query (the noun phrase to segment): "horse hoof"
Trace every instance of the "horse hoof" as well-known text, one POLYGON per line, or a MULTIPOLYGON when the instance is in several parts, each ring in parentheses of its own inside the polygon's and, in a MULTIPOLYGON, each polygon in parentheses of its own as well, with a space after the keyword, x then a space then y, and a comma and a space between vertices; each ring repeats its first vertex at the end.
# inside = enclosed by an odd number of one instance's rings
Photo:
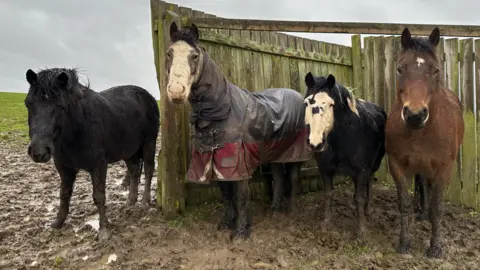
POLYGON ((111 233, 106 229, 101 229, 98 234, 98 241, 101 243, 105 243, 110 239, 111 235, 111 233))
POLYGON ((55 219, 54 222, 51 223, 50 227, 54 229, 58 229, 62 228, 64 222, 63 221, 59 219, 55 219))
POLYGON ((440 246, 431 246, 431 247, 427 249, 426 254, 427 257, 430 258, 440 258, 442 255, 442 250, 440 246))
POLYGON ((131 207, 131 206, 135 205, 135 204, 137 200, 135 199, 129 199, 131 198, 127 199, 126 205, 127 207, 131 207))
POLYGON ((235 223, 232 221, 233 222, 223 221, 218 224, 217 229, 219 231, 228 229, 233 230, 235 229, 235 223))
POLYGON ((428 220, 428 215, 425 213, 420 213, 416 216, 415 220, 419 222, 428 220))
POLYGON ((235 232, 234 230, 230 236, 230 240, 233 241, 237 239, 247 240, 249 238, 250 234, 250 229, 245 228, 243 229, 236 229, 235 232))
POLYGON ((408 240, 407 243, 400 243, 396 249, 396 252, 400 254, 407 254, 410 250, 410 243, 408 240))
POLYGON ((357 228, 356 233, 357 238, 363 238, 367 237, 369 233, 367 229, 364 227, 362 226, 357 228))
POLYGON ((367 217, 371 217, 374 213, 375 212, 374 209, 369 207, 370 208, 366 208, 365 210, 365 214, 367 217))
POLYGON ((320 224, 320 230, 324 232, 328 231, 330 230, 331 222, 330 218, 326 219, 323 219, 320 224))
POLYGON ((149 197, 143 197, 141 203, 143 205, 149 206, 151 201, 151 198, 149 197))

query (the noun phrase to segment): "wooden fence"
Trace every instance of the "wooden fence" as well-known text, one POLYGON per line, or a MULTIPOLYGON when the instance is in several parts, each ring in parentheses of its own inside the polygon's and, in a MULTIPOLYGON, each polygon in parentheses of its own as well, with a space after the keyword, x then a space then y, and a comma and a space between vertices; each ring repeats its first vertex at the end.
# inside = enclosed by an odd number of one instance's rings
MULTIPOLYGON (((239 30, 248 23, 235 23, 211 22, 210 26, 204 22, 199 23, 201 44, 232 82, 251 91, 256 91, 271 87, 289 87, 305 94, 304 76, 310 71, 317 75, 334 74, 338 82, 353 89, 355 96, 380 104, 388 111, 395 97, 396 56, 400 49, 399 36, 364 37, 364 48, 361 47, 361 35, 352 35, 352 46, 350 47, 302 38, 270 31, 239 30), (226 29, 225 25, 229 26, 236 29, 226 29)), ((476 142, 476 113, 474 109, 474 85, 476 81, 476 91, 480 91, 480 65, 475 68, 474 63, 480 61, 480 40, 451 38, 446 40, 442 38, 438 50, 441 59, 445 64, 445 83, 451 89, 460 95, 463 104, 466 129, 464 143, 452 181, 446 195, 450 202, 477 208, 480 198, 478 184, 477 154, 480 150, 476 142)), ((204 185, 185 183, 185 178, 190 156, 190 132, 188 122, 190 107, 170 104, 167 99, 165 91, 161 91, 161 115, 162 147, 159 158, 157 202, 162 208, 167 217, 174 217, 177 212, 183 210, 186 204, 196 204, 221 198, 218 189, 211 185, 204 185)), ((151 0, 152 20, 152 34, 156 68, 160 90, 166 88, 165 52, 169 42, 168 30, 171 22, 175 21, 179 25, 187 25, 196 20, 214 20, 216 16, 157 0, 151 0)), ((252 199, 263 199, 270 190, 268 167, 262 167, 255 175, 251 182, 252 199)), ((302 170, 302 192, 317 191, 323 185, 318 177, 316 165, 312 161, 306 163, 302 170)), ((376 176, 380 181, 391 181, 385 158, 376 176)), ((262 28, 257 25, 255 29, 270 29, 272 25, 262 28)), ((469 28, 470 32, 477 33, 477 28, 469 28)), ((417 27, 418 31, 425 31, 422 27, 417 27)))

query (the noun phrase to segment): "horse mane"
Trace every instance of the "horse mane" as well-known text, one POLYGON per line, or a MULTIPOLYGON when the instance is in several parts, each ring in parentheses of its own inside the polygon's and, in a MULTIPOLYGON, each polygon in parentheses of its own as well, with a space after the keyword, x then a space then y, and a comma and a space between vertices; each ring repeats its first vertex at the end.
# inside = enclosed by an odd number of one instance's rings
POLYGON ((173 34, 172 38, 172 42, 180 41, 180 40, 184 41, 191 46, 195 48, 197 46, 195 37, 191 32, 189 27, 184 27, 173 34))
POLYGON ((75 90, 81 92, 86 88, 90 88, 90 84, 89 80, 84 84, 80 83, 79 78, 79 68, 47 68, 40 70, 37 74, 37 79, 35 83, 36 84, 35 91, 32 95, 41 97, 44 99, 55 99, 59 97, 64 89, 58 86, 57 78, 62 72, 66 74, 68 78, 68 83, 66 87, 68 89, 75 90))
MULTIPOLYGON (((346 87, 336 82, 333 90, 338 94, 337 97, 340 101, 343 107, 349 107, 352 112, 358 115, 358 112, 356 106, 356 99, 351 88, 346 87)), ((320 89, 325 88, 325 85, 328 79, 324 76, 316 76, 315 78, 314 76, 315 84, 320 87, 318 88, 320 89)))

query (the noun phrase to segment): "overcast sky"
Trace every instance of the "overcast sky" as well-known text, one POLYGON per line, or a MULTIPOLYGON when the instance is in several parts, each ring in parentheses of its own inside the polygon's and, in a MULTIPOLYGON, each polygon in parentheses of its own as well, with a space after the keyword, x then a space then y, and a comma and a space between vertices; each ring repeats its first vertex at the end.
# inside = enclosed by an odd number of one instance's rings
MULTIPOLYGON (((91 0, 73 1, 51 0, 0 0, 0 91, 13 92, 26 92, 28 88, 25 78, 25 73, 28 68, 35 69, 50 67, 78 67, 87 75, 93 89, 99 91, 114 85, 125 84, 136 84, 147 89, 158 98, 158 88, 154 67, 150 25, 150 8, 149 0, 91 0)), ((172 0, 169 2, 224 17, 236 18, 294 20, 371 22, 446 24, 463 24, 480 25, 480 0, 405 0, 401 1, 381 0, 227 0, 172 0)), ((350 35, 334 34, 298 34, 302 36, 346 45, 350 45, 350 35)))

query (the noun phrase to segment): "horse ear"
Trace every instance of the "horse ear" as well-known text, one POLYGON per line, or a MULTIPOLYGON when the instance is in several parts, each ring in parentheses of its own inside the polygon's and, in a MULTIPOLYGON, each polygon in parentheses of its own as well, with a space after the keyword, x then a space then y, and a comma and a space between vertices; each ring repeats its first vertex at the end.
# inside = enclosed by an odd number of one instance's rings
POLYGON ((313 76, 311 72, 308 72, 306 76, 305 77, 305 84, 306 84, 308 88, 312 88, 315 84, 315 81, 313 76))
POLYGON ((328 78, 327 76, 327 80, 325 84, 325 85, 328 89, 332 89, 334 86, 336 82, 336 80, 334 76, 335 75, 329 74, 328 78))
POLYGON ((65 72, 61 72, 57 77, 57 81, 59 86, 61 87, 65 87, 68 83, 68 76, 65 72))
POLYGON ((432 31, 429 37, 429 42, 435 47, 437 46, 440 40, 440 32, 438 27, 435 27, 432 31))
POLYGON ((405 49, 409 48, 412 40, 411 34, 408 28, 405 28, 402 33, 401 38, 401 44, 404 49, 405 49))
POLYGON ((176 23, 174 22, 172 22, 170 26, 170 37, 172 41, 173 39, 173 37, 176 32, 178 32, 178 28, 176 23))
POLYGON ((37 80, 37 75, 33 70, 29 69, 28 69, 26 73, 26 79, 29 84, 31 84, 37 80))
POLYGON ((196 25, 194 24, 193 23, 190 27, 190 31, 192 34, 195 40, 195 42, 198 42, 199 38, 199 31, 196 25))

